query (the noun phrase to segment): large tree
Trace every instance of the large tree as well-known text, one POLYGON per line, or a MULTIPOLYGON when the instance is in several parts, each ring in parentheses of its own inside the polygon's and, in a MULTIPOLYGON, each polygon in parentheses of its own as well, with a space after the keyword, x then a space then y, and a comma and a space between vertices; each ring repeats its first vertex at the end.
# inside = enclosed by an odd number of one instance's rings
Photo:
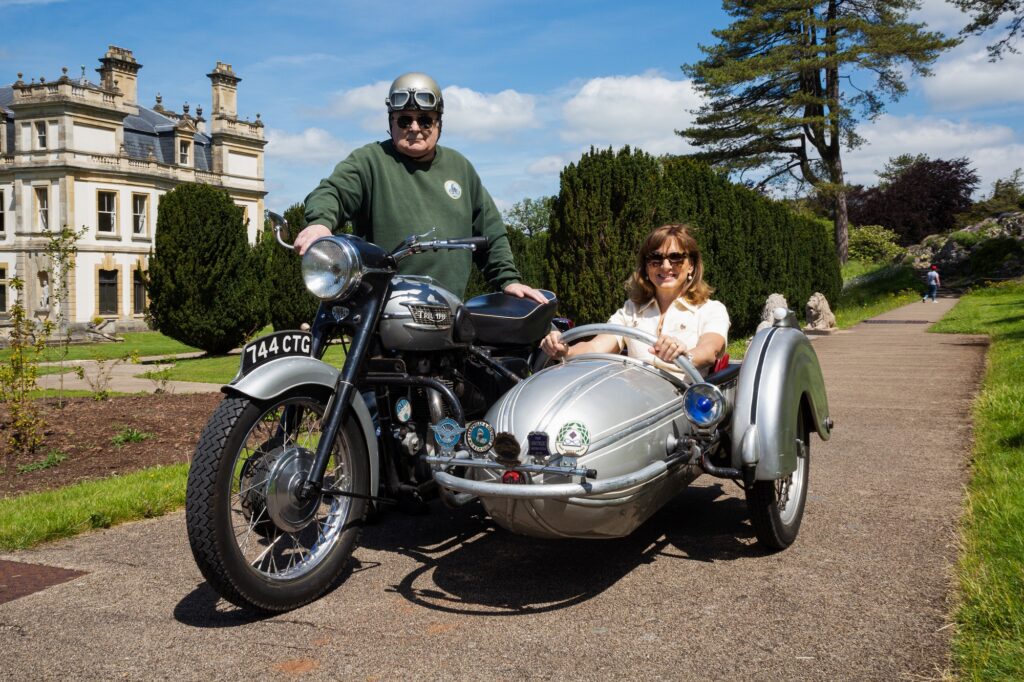
POLYGON ((1000 40, 988 46, 990 61, 1001 59, 1005 52, 1015 53, 1019 52, 1013 44, 1024 32, 1024 0, 950 0, 961 10, 971 15, 971 20, 961 33, 978 35, 987 31, 1005 17, 1006 22, 1005 27, 1006 32, 1000 40))
POLYGON ((973 206, 971 197, 979 182, 977 174, 970 166, 970 160, 964 157, 950 160, 930 159, 925 155, 901 155, 890 160, 879 174, 879 186, 869 189, 853 188, 850 195, 849 212, 851 223, 858 225, 882 225, 896 232, 902 245, 906 246, 920 242, 926 236, 951 230, 955 225, 957 216, 973 206))
POLYGON ((905 67, 924 76, 940 53, 957 42, 907 20, 907 13, 918 6, 916 0, 724 0, 723 9, 735 19, 728 28, 714 31, 719 43, 701 47, 706 59, 683 67, 708 102, 697 111, 694 125, 679 133, 703 149, 699 156, 729 171, 760 170, 759 186, 788 177, 809 183, 832 199, 837 254, 842 263, 847 260, 848 224, 842 150, 856 147, 864 141, 855 131, 859 120, 876 118, 884 109, 886 100, 896 100, 906 92, 905 67))

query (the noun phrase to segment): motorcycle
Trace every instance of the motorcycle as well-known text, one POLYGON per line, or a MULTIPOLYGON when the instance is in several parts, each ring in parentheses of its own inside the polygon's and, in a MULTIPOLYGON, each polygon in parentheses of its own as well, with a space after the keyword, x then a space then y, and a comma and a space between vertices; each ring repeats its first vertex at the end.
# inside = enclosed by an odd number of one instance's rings
MULTIPOLYGON (((202 432, 188 476, 185 520, 192 553, 204 577, 223 598, 242 607, 271 613, 290 610, 317 599, 341 580, 367 514, 384 504, 421 505, 434 496, 455 507, 476 499, 475 495, 437 486, 430 458, 450 455, 457 439, 504 394, 544 361, 537 345, 552 327, 557 301, 549 291, 545 305, 496 292, 464 301, 426 277, 399 274, 399 262, 424 252, 486 249, 486 237, 434 240, 429 235, 412 235, 391 252, 353 235, 326 236, 313 244, 301 260, 305 285, 321 302, 310 330, 277 331, 244 346, 237 376, 223 388, 225 396, 202 432), (341 343, 346 355, 341 369, 323 360, 326 350, 341 343)), ((287 249, 287 224, 281 216, 267 212, 278 241, 287 249)), ((449 476, 463 477, 465 468, 445 467, 449 476)), ((477 426, 477 439, 494 438, 477 426)))

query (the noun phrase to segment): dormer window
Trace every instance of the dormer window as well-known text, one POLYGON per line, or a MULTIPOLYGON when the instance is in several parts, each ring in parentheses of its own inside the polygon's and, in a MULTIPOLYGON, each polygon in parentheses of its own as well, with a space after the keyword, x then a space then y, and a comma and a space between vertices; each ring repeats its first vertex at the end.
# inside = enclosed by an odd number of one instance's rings
POLYGON ((179 165, 190 165, 190 152, 191 144, 186 141, 179 141, 179 165))
POLYGON ((45 122, 35 122, 35 129, 38 149, 47 149, 47 127, 45 122))

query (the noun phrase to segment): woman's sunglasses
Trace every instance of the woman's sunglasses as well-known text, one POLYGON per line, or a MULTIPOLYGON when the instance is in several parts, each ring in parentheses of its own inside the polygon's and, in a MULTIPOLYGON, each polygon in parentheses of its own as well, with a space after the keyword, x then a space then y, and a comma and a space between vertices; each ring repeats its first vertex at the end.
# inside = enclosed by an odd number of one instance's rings
POLYGON ((646 262, 648 266, 659 266, 667 259, 672 266, 678 266, 688 259, 689 254, 680 252, 672 252, 668 253, 652 252, 646 256, 646 262))
POLYGON ((429 130, 433 127, 437 120, 425 113, 415 117, 408 115, 401 115, 396 118, 396 123, 399 128, 403 130, 409 128, 414 120, 419 125, 420 129, 429 130))

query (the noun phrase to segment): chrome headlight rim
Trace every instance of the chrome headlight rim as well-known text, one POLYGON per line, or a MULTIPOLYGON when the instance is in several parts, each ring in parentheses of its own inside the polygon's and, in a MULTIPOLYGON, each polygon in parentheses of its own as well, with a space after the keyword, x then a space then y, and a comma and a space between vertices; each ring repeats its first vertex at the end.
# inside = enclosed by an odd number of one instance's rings
POLYGON ((348 240, 342 237, 329 236, 318 239, 311 245, 302 258, 302 272, 304 284, 309 292, 321 300, 335 300, 347 298, 360 285, 363 275, 362 259, 356 247, 348 240), (324 270, 320 265, 325 262, 334 270, 334 280, 330 287, 318 293, 321 287, 310 286, 310 278, 318 275, 323 276, 324 270), (336 248, 341 254, 331 254, 326 251, 336 248))
POLYGON ((717 427, 727 416, 728 407, 724 393, 715 385, 705 382, 699 382, 690 386, 683 394, 683 410, 687 419, 693 426, 702 431, 708 431, 717 427), (712 401, 710 409, 699 409, 700 405, 698 401, 702 398, 712 401))

